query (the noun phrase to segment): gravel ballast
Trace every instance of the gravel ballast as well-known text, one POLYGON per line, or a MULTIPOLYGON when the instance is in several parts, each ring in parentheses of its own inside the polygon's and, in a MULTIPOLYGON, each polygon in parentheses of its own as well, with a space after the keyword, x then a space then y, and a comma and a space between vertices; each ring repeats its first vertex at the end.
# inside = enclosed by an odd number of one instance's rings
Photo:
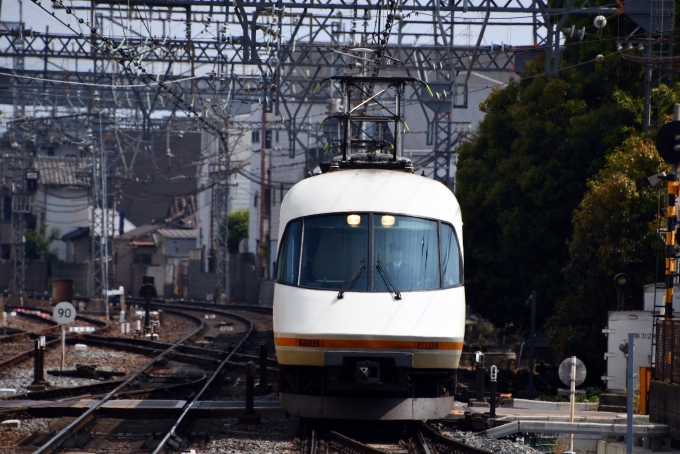
POLYGON ((481 436, 471 432, 454 431, 450 433, 444 431, 444 434, 455 440, 474 447, 485 450, 491 453, 498 454, 538 454, 542 452, 528 446, 508 440, 496 439, 486 436, 481 436))

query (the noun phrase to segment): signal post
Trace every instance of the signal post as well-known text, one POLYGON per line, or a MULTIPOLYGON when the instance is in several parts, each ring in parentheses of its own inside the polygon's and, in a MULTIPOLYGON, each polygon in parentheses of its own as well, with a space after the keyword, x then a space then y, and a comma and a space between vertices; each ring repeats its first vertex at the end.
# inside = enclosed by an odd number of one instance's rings
POLYGON ((680 194, 680 187, 678 176, 678 169, 680 162, 680 104, 674 104, 674 120, 661 127, 656 137, 656 146, 660 156, 672 166, 672 170, 665 178, 668 184, 667 193, 668 197, 666 217, 667 217, 665 275, 664 320, 672 320, 673 287, 676 270, 676 256, 675 252, 676 236, 676 230, 678 222, 676 202, 680 194))

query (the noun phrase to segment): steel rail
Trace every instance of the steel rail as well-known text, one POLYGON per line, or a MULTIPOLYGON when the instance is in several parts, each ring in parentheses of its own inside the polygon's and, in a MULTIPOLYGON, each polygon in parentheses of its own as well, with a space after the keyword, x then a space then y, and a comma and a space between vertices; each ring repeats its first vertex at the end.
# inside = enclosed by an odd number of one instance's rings
POLYGON ((205 327, 205 323, 201 319, 199 327, 179 340, 170 347, 150 361, 137 371, 131 375, 122 383, 103 397, 99 402, 91 407, 84 413, 59 432, 45 444, 36 450, 33 454, 39 454, 48 453, 58 448, 62 441, 65 441, 69 435, 83 427, 92 420, 97 410, 114 396, 148 369, 153 367, 156 362, 159 361, 171 352, 178 346, 187 341, 202 331, 205 327))
POLYGON ((421 430, 417 430, 416 433, 415 441, 418 451, 423 454, 439 454, 435 447, 433 448, 423 434, 421 430))
POLYGON ((56 324, 53 320, 43 318, 34 314, 21 312, 16 314, 18 316, 36 319, 40 319, 38 321, 53 325, 36 332, 30 331, 21 331, 23 332, 2 336, 0 338, 0 343, 5 343, 36 336, 44 336, 60 330, 60 325, 56 324))
POLYGON ((489 452, 454 440, 439 433, 424 422, 421 422, 419 427, 417 430, 417 434, 423 436, 438 453, 447 454, 493 454, 489 452))
POLYGON ((248 330, 238 343, 221 363, 213 374, 206 382, 202 389, 195 395, 193 399, 184 406, 181 414, 172 427, 159 443, 152 454, 157 454, 161 452, 172 436, 175 436, 177 430, 195 404, 212 384, 215 378, 221 374, 222 370, 228 366, 232 357, 242 346, 252 332, 254 327, 253 322, 243 316, 227 312, 214 309, 209 309, 208 311, 220 314, 229 317, 240 319, 248 325, 248 330))
MULTIPOLYGON (((188 300, 158 299, 152 299, 152 305, 167 305, 171 307, 181 308, 183 310, 191 310, 190 307, 209 308, 213 308, 217 310, 239 310, 267 314, 272 314, 274 308, 270 307, 248 305, 226 304, 218 304, 214 302, 209 302, 205 300, 188 300)), ((144 304, 145 300, 141 298, 134 297, 130 298, 126 298, 126 304, 132 303, 139 304, 144 304)))
MULTIPOLYGON (((58 399, 62 402, 85 398, 97 398, 104 397, 106 391, 126 380, 125 376, 124 378, 108 381, 104 383, 97 383, 67 388, 51 389, 16 395, 7 397, 3 400, 28 400, 35 399, 39 400, 52 399, 58 399)), ((178 383, 164 384, 160 386, 129 391, 122 391, 114 397, 125 396, 142 395, 160 391, 169 391, 197 385, 207 379, 207 375, 204 374, 196 379, 178 383)), ((52 405, 53 401, 48 403, 23 407, 15 407, 6 409, 3 413, 12 413, 17 411, 21 411, 52 405)))
MULTIPOLYGON (((28 358, 34 354, 35 349, 31 348, 0 362, 0 370, 3 370, 28 358)), ((77 316, 77 319, 81 319, 89 322, 93 324, 99 324, 100 328, 96 329, 95 332, 102 332, 107 330, 111 327, 107 321, 92 319, 85 317, 77 316)), ((54 339, 46 342, 45 347, 51 347, 60 341, 60 339, 54 339)), ((31 333, 34 335, 42 335, 40 331, 39 333, 31 333)))
MULTIPOLYGON (((169 299, 157 298, 152 300, 152 304, 165 304, 174 305, 184 310, 188 309, 187 304, 193 306, 232 310, 239 310, 267 314, 272 314, 274 308, 270 307, 241 304, 219 304, 213 301, 186 299, 169 299)), ((126 297, 126 302, 128 306, 131 304, 145 304, 145 298, 134 297, 126 297)), ((90 297, 78 297, 73 300, 82 301, 89 301, 90 297)), ((6 291, 2 291, 0 295, 5 296, 11 295, 6 291)), ((28 308, 23 309, 42 310, 37 308, 28 308)), ((35 296, 40 296, 37 292, 35 296)))
MULTIPOLYGON (((169 347, 157 348, 150 346, 146 346, 135 345, 114 340, 109 340, 105 338, 97 339, 89 338, 87 339, 71 339, 69 343, 81 342, 81 343, 102 348, 109 348, 115 350, 123 351, 140 355, 154 357, 169 347)), ((210 356, 181 353, 175 352, 168 358, 181 363, 192 364, 207 368, 215 367, 219 363, 220 359, 210 356)))
POLYGON ((326 444, 339 452, 346 454, 352 453, 365 454, 385 454, 385 451, 379 450, 354 440, 334 431, 329 431, 324 437, 326 444))
MULTIPOLYGON (((318 434, 316 421, 306 418, 300 418, 298 427, 301 447, 300 452, 302 454, 317 454, 318 434)), ((325 452, 325 450, 321 452, 325 452)))
MULTIPOLYGON (((67 341, 71 343, 79 342, 90 345, 105 347, 146 355, 156 354, 173 344, 154 341, 115 337, 109 337, 90 335, 86 335, 80 338, 74 338, 67 341)), ((176 353, 171 357, 175 361, 208 366, 217 365, 229 353, 222 350, 191 346, 180 346, 175 350, 181 353, 176 353)), ((250 361, 259 362, 260 358, 258 356, 241 354, 235 353, 233 356, 235 361, 230 362, 235 365, 244 365, 250 361)), ((267 370, 270 371, 278 372, 278 363, 275 359, 267 358, 268 365, 267 370)))

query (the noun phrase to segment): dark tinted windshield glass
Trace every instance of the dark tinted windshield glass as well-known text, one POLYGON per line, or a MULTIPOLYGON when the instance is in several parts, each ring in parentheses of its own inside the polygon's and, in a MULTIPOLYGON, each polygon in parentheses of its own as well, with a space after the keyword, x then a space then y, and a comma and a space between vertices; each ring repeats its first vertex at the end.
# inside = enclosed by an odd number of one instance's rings
MULTIPOLYGON (((366 261, 368 245, 368 215, 343 214, 306 218, 304 222, 304 234, 300 282, 301 286, 307 287, 331 289, 341 289, 359 267, 362 260, 366 261)), ((367 290, 366 272, 364 272, 354 285, 352 290, 367 290)))
POLYGON ((442 287, 450 287, 462 284, 463 280, 463 273, 462 258, 457 238, 454 230, 452 226, 447 224, 441 223, 441 239, 442 261, 442 279, 443 277, 442 287))
POLYGON ((311 288, 332 289, 341 290, 365 261, 365 267, 354 284, 349 286, 346 291, 366 291, 369 287, 368 277, 372 280, 371 291, 384 292, 391 291, 381 274, 388 276, 399 291, 428 290, 458 286, 463 284, 463 267, 462 256, 455 230, 450 224, 438 223, 432 220, 378 213, 374 213, 372 231, 369 227, 369 214, 344 213, 335 215, 317 216, 291 221, 285 230, 281 240, 277 264, 277 282, 311 288), (373 253, 372 264, 368 263, 369 234, 372 235, 373 253), (384 268, 384 274, 377 271, 378 258, 384 268))
MULTIPOLYGON (((399 291, 435 289, 440 287, 438 238, 436 221, 427 220, 410 217, 381 214, 375 213, 374 218, 374 270, 379 259, 399 291)), ((378 273, 374 273, 373 284, 374 291, 388 291, 384 281, 378 273)))
POLYGON ((289 224, 284 233, 281 244, 277 261, 277 281, 290 284, 298 284, 299 260, 301 247, 302 229, 303 220, 298 220, 289 224))

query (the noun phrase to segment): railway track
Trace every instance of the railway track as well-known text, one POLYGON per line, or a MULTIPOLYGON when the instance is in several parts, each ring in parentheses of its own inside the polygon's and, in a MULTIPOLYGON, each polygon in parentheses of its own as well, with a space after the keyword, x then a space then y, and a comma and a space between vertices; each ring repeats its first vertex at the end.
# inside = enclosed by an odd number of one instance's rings
POLYGON ((88 427, 96 418, 98 409, 120 392, 128 385, 138 378, 142 374, 153 369, 156 363, 164 358, 178 346, 186 342, 201 333, 205 327, 205 323, 200 320, 200 325, 194 330, 173 344, 147 363, 141 369, 129 376, 84 413, 72 422, 35 451, 34 454, 51 453, 61 448, 61 446, 67 444, 71 438, 78 436, 78 432, 88 427))
MULTIPOLYGON (((168 311, 184 310, 207 312, 237 320, 246 326, 246 330, 230 351, 226 352, 188 345, 191 340, 200 337, 206 329, 206 323, 200 318, 193 316, 200 323, 197 328, 176 342, 172 343, 123 338, 117 338, 89 335, 79 337, 78 342, 98 344, 105 347, 131 350, 154 357, 136 372, 116 382, 115 387, 103 395, 96 394, 103 392, 98 388, 89 389, 91 397, 99 397, 98 402, 33 452, 39 454, 53 452, 66 448, 82 448, 93 438, 89 431, 97 422, 99 410, 105 403, 116 397, 155 392, 158 388, 127 391, 128 386, 142 378, 161 361, 182 359, 191 362, 200 362, 215 371, 211 374, 207 374, 203 379, 191 384, 191 386, 202 386, 199 392, 193 393, 182 409, 181 413, 167 432, 153 448, 155 453, 161 452, 168 447, 176 449, 185 444, 185 434, 190 432, 192 421, 187 416, 195 403, 201 399, 227 368, 244 367, 243 361, 248 361, 255 358, 238 353, 253 330, 253 323, 245 317, 214 308, 189 308, 155 302, 154 306, 161 307, 168 311)), ((76 388, 72 393, 78 393, 76 388)))
MULTIPOLYGON (((104 382, 78 386, 34 391, 5 397, 3 400, 59 400, 63 401, 86 398, 101 398, 110 390, 115 388, 128 378, 124 378, 108 380, 104 382)), ((199 376, 168 377, 148 376, 141 376, 139 382, 140 389, 122 391, 112 397, 146 396, 153 393, 173 391, 178 389, 197 386, 206 380, 206 373, 199 376)), ((24 407, 15 407, 9 412, 16 412, 24 407)))
POLYGON ((181 448, 184 443, 185 439, 184 435, 188 430, 191 423, 187 417, 192 406, 204 396, 215 380, 226 369, 230 366, 231 360, 235 353, 239 351, 253 331, 254 324, 245 317, 221 310, 211 309, 202 309, 210 312, 242 320, 248 326, 247 331, 225 358, 221 362, 214 373, 206 382, 200 391, 195 395, 193 399, 184 406, 181 414, 170 429, 161 440, 152 453, 155 454, 162 452, 167 445, 175 449, 181 448))
MULTIPOLYGON (((34 348, 30 348, 0 362, 0 370, 8 368, 33 356, 34 352, 34 348)), ((33 338, 40 336, 47 336, 61 329, 58 325, 50 320, 42 319, 46 323, 54 325, 38 332, 32 332, 18 333, 22 335, 13 340, 33 338)), ((96 326, 95 333, 102 333, 110 329, 109 323, 105 321, 93 318, 77 315, 76 320, 85 321, 96 326)), ((45 345, 48 348, 59 345, 60 339, 56 338, 47 341, 45 345)), ((34 308, 22 308, 22 309, 40 312, 46 312, 42 310, 34 308)), ((38 317, 36 315, 24 312, 22 316, 33 316, 38 317)), ((4 342, 11 342, 12 340, 6 339, 4 342)), ((5 307, 9 309, 17 309, 12 307, 5 307)))
MULTIPOLYGON (((492 454, 487 451, 464 444, 445 436, 424 422, 408 422, 399 430, 392 430, 393 437, 390 442, 380 441, 379 448, 357 440, 353 437, 342 434, 326 425, 331 423, 301 418, 298 429, 300 449, 299 454, 374 454, 398 453, 411 454, 492 454)), ((362 433, 366 432, 367 428, 363 426, 362 433)), ((379 424, 379 422, 372 422, 369 424, 379 424)))

